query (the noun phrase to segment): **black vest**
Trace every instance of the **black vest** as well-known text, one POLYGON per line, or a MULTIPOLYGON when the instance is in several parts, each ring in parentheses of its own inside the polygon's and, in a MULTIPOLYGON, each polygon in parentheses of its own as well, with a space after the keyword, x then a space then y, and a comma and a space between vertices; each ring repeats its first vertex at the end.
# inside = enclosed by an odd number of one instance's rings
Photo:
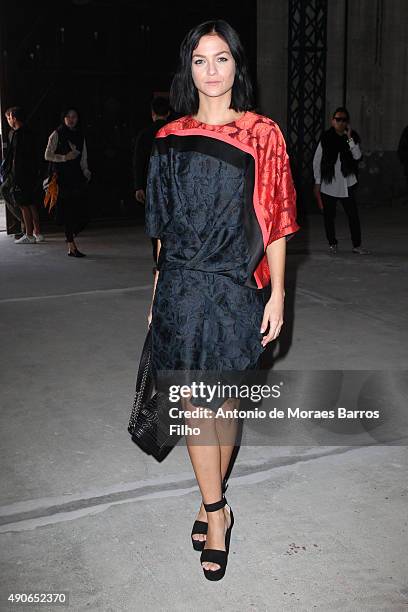
POLYGON ((58 141, 58 145, 55 152, 57 154, 65 155, 71 151, 70 142, 76 146, 81 153, 76 159, 63 162, 51 162, 52 167, 51 171, 57 173, 58 180, 58 184, 63 187, 78 187, 84 185, 85 179, 80 165, 82 151, 84 144, 84 138, 82 133, 71 130, 64 125, 57 127, 58 141))
MULTIPOLYGON (((334 169, 339 153, 340 155, 342 175, 346 177, 352 174, 358 175, 358 161, 354 160, 347 141, 347 134, 340 135, 336 133, 335 129, 332 127, 324 132, 321 138, 322 151, 321 170, 321 177, 324 182, 330 183, 333 181, 335 172, 334 169)), ((359 143, 360 139, 357 133, 352 130, 352 136, 355 142, 359 143)))

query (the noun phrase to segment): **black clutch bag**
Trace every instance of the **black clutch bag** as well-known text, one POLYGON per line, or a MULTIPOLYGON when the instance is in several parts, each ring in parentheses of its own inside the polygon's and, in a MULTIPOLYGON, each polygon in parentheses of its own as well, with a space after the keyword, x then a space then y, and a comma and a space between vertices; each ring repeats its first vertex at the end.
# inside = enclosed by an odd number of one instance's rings
POLYGON ((150 325, 143 347, 138 370, 134 402, 128 426, 128 430, 134 443, 142 450, 160 462, 166 457, 182 436, 175 434, 170 434, 170 425, 180 424, 180 420, 169 417, 169 408, 175 405, 170 403, 167 393, 156 391, 152 365, 152 334, 150 325))

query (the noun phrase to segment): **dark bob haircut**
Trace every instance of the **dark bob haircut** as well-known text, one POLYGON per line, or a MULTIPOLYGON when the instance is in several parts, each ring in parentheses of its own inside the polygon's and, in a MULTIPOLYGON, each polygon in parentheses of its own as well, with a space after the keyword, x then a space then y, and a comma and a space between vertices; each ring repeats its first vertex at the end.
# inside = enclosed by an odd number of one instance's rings
POLYGON ((197 47, 202 36, 215 33, 225 40, 235 61, 236 71, 232 91, 230 108, 238 112, 250 110, 253 108, 253 91, 246 59, 243 47, 236 31, 225 20, 211 20, 203 23, 190 30, 182 42, 180 49, 179 66, 171 84, 170 95, 170 103, 175 112, 194 115, 198 112, 199 104, 199 97, 197 89, 193 81, 191 66, 193 52, 197 47))

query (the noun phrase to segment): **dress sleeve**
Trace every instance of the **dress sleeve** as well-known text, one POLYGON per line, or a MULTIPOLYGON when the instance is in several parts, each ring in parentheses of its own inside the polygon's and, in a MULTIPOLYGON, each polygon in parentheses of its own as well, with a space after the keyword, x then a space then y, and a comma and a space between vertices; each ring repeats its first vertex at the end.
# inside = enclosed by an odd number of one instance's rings
POLYGON ((168 160, 167 155, 162 153, 158 150, 157 140, 155 139, 150 157, 147 181, 145 209, 145 233, 151 237, 160 238, 164 228, 167 224, 169 220, 168 205, 168 181, 169 183, 168 160))
POLYGON ((268 230, 268 238, 267 245, 282 237, 288 240, 301 228, 296 221, 296 193, 292 177, 289 160, 283 135, 276 123, 261 139, 261 149, 259 157, 259 199, 264 211, 265 219, 268 230))

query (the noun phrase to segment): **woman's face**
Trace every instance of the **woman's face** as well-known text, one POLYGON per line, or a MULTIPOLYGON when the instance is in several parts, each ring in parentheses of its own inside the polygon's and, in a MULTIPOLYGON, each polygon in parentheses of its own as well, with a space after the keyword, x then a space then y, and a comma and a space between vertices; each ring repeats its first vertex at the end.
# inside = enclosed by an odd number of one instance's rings
POLYGON ((64 120, 64 122, 67 127, 72 129, 75 128, 78 122, 78 115, 76 111, 72 110, 71 110, 65 115, 64 120))
POLYGON ((235 62, 228 45, 225 40, 215 33, 202 36, 197 47, 193 52, 192 57, 192 75, 193 81, 197 89, 200 93, 210 97, 217 97, 222 96, 232 90, 235 76, 235 62))

